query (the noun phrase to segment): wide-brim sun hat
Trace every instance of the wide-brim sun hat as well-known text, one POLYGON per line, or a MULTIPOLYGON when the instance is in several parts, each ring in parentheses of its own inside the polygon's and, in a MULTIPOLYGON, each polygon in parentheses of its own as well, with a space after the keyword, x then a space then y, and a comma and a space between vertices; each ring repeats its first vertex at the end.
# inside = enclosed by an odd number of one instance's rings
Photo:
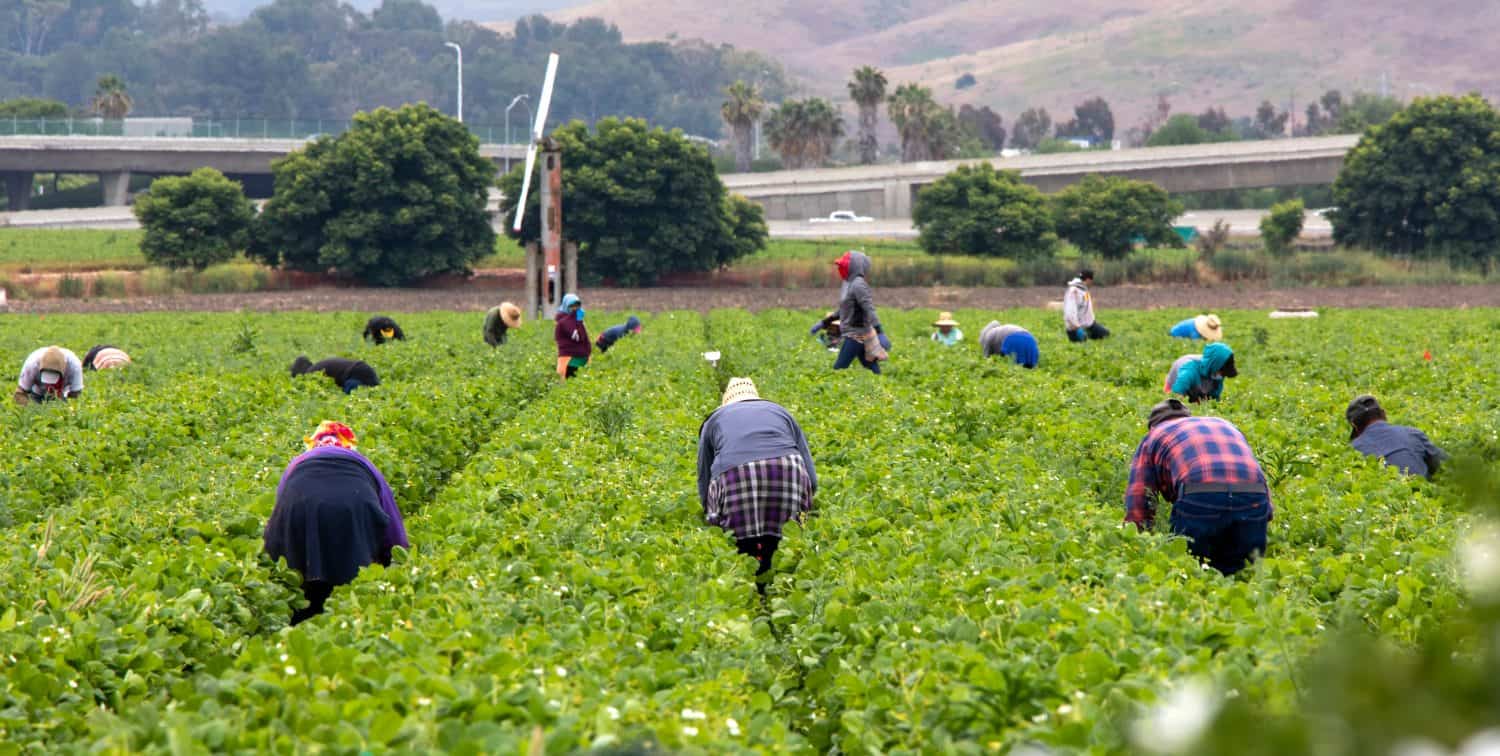
POLYGON ((959 324, 953 317, 951 312, 944 311, 939 314, 939 318, 932 324, 936 327, 941 327, 946 326, 957 327, 959 324))
POLYGON ((730 380, 722 396, 721 407, 740 401, 758 399, 759 395, 754 383, 750 378, 735 377, 730 380))
POLYGON ((131 363, 129 356, 121 350, 116 348, 106 348, 98 352, 95 356, 92 365, 95 370, 103 370, 117 367, 131 363))
POLYGON ((1195 316, 1194 321, 1195 330, 1205 339, 1211 341, 1218 341, 1223 339, 1222 325, 1217 315, 1213 314, 1195 316))
POLYGON ((500 305, 500 313, 502 321, 509 328, 519 328, 522 324, 522 311, 518 306, 510 302, 502 302, 500 305))

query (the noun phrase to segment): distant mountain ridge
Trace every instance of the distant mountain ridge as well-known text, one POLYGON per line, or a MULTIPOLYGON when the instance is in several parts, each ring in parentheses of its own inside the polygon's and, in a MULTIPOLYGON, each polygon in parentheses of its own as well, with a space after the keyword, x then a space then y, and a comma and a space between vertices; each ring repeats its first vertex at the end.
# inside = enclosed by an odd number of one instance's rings
POLYGON ((892 82, 918 81, 932 87, 941 102, 992 105, 1010 120, 1032 104, 1048 107, 1055 120, 1065 120, 1075 103, 1099 94, 1113 104, 1120 129, 1137 122, 1165 93, 1178 113, 1222 105, 1236 115, 1248 115, 1263 98, 1294 109, 1297 120, 1306 104, 1327 89, 1385 91, 1403 99, 1427 93, 1470 90, 1500 96, 1500 50, 1488 42, 1500 34, 1500 3, 1486 0, 1244 0, 1231 6, 1219 0, 1073 0, 1059 4, 1026 0, 757 0, 735 3, 708 3, 701 0, 599 0, 548 13, 559 21, 597 15, 619 26, 628 39, 701 38, 762 52, 781 60, 819 93, 840 98, 850 69, 868 63, 884 68, 892 82), (954 84, 964 74, 973 74, 976 84, 960 91, 954 84))
MULTIPOLYGON (((456 19, 480 21, 508 21, 530 14, 557 11, 579 4, 574 0, 425 0, 438 9, 444 19, 456 19)), ((212 18, 237 20, 246 17, 257 7, 268 4, 271 0, 205 0, 205 8, 212 18)), ((380 5, 380 0, 347 0, 349 4, 367 13, 380 5)))

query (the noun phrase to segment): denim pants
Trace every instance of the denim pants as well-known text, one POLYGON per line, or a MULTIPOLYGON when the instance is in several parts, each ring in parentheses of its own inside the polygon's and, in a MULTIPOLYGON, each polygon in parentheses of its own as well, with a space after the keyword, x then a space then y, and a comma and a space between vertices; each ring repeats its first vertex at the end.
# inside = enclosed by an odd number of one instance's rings
MULTIPOLYGON (((881 374, 881 368, 878 361, 874 362, 864 361, 864 343, 845 337, 841 342, 840 348, 833 367, 836 371, 850 367, 856 359, 867 369, 876 374, 881 374)), ((882 333, 878 333, 877 336, 882 346, 889 351, 891 341, 882 333)))
POLYGON ((1233 575, 1264 552, 1267 544, 1267 526, 1271 513, 1268 494, 1261 492, 1193 492, 1180 495, 1172 507, 1170 521, 1172 532, 1189 538, 1189 550, 1198 559, 1226 575, 1233 575))

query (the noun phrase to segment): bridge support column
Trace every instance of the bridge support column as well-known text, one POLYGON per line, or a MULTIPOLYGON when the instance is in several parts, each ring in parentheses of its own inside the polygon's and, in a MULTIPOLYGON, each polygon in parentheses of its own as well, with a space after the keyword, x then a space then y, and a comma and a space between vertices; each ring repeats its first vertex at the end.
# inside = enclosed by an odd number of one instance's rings
POLYGON ((103 202, 105 206, 123 206, 127 204, 127 200, 131 176, 130 171, 121 171, 117 172, 105 172, 99 174, 101 184, 103 188, 103 202))
POLYGON ((891 219, 908 218, 912 217, 912 191, 910 182, 902 179, 897 179, 885 182, 883 189, 883 218, 891 219))
POLYGON ((6 193, 8 200, 9 210, 15 212, 29 210, 33 188, 34 175, 30 172, 19 172, 13 171, 3 173, 6 193))

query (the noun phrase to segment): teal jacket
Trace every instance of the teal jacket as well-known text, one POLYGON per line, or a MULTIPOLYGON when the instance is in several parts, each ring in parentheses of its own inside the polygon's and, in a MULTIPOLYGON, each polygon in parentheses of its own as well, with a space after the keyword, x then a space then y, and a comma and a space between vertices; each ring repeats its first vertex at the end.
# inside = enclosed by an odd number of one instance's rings
POLYGON ((1196 387, 1203 393, 1214 399, 1220 398, 1224 383, 1224 378, 1220 373, 1233 355, 1231 348, 1226 344, 1215 342, 1205 347, 1201 358, 1185 361, 1177 367, 1176 374, 1170 384, 1171 393, 1187 395, 1196 387))

